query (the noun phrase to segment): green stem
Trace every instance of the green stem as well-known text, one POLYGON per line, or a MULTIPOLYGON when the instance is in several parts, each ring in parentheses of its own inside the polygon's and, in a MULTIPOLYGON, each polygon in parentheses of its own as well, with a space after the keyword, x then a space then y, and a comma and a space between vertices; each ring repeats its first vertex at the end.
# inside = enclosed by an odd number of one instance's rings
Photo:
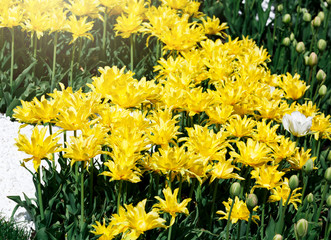
POLYGON ((81 184, 80 182, 81 188, 81 215, 80 224, 81 228, 83 228, 84 220, 84 162, 81 162, 81 184))
MULTIPOLYGON (((52 167, 53 165, 53 170, 57 169, 56 168, 55 163, 55 155, 53 152, 52 157, 53 155, 52 167)), ((50 122, 48 123, 49 127, 49 134, 52 135, 52 123, 50 122)))
POLYGON ((233 200, 232 202, 228 216, 226 228, 226 240, 230 239, 229 238, 229 232, 230 220, 232 211, 235 201, 235 199, 231 199, 233 200))
POLYGON ((168 238, 166 239, 171 240, 172 228, 172 226, 170 226, 168 230, 168 238))
POLYGON ((239 221, 238 224, 239 224, 237 234, 237 240, 240 240, 241 224, 243 222, 239 221))
POLYGON ((13 80, 13 76, 14 60, 14 39, 15 41, 14 34, 14 29, 10 28, 9 31, 10 29, 12 41, 11 42, 11 60, 10 77, 10 86, 11 94, 12 96, 14 91, 13 80))
POLYGON ((52 70, 51 87, 50 92, 52 93, 54 88, 55 82, 55 76, 56 60, 57 44, 58 36, 58 32, 55 32, 54 38, 53 55, 53 63, 52 70))
POLYGON ((171 173, 173 172, 169 171, 168 176, 168 188, 169 186, 171 190, 171 173))
POLYGON ((209 221, 210 229, 214 228, 213 227, 213 224, 212 226, 213 222, 214 214, 215 203, 217 192, 218 185, 218 181, 215 181, 214 185, 213 196, 212 201, 210 222, 209 221))
MULTIPOLYGON (((33 56, 36 61, 37 55, 37 36, 38 35, 34 34, 34 44, 33 48, 34 46, 33 56)), ((35 64, 33 68, 32 77, 36 76, 35 75, 35 64)))
POLYGON ((41 218, 41 220, 44 220, 44 210, 42 197, 41 184, 41 173, 42 169, 40 164, 40 168, 38 174, 37 172, 38 182, 38 198, 40 210, 41 218))
POLYGON ((264 232, 264 228, 265 208, 266 204, 267 192, 265 192, 263 199, 262 208, 261 223, 261 229, 260 234, 261 238, 259 239, 263 239, 264 232))
POLYGON ((134 55, 133 57, 134 53, 134 39, 132 34, 130 37, 130 69, 133 73, 134 67, 134 55))
POLYGON ((303 172, 302 171, 303 175, 303 179, 304 183, 302 192, 301 201, 302 202, 303 202, 304 196, 306 189, 308 181, 308 176, 303 172))
POLYGON ((122 187, 122 180, 119 181, 119 186, 117 200, 117 213, 119 214, 120 203, 121 201, 122 187))
POLYGON ((286 201, 282 212, 281 213, 282 215, 280 217, 280 221, 279 228, 277 232, 278 233, 282 235, 284 226, 284 223, 285 219, 284 219, 287 207, 290 199, 293 192, 292 188, 290 191, 290 193, 286 201))
POLYGON ((252 221, 253 211, 250 211, 250 213, 248 221, 248 225, 246 231, 246 240, 248 240, 249 233, 250 229, 251 221, 252 221))
MULTIPOLYGON (((189 198, 193 199, 192 198, 193 194, 195 185, 197 180, 195 177, 192 181, 190 190, 189 194, 189 198)), ((188 210, 190 207, 190 205, 192 201, 191 200, 188 204, 188 210)))
POLYGON ((80 64, 81 56, 83 41, 83 38, 79 38, 79 46, 78 53, 77 64, 77 68, 75 69, 79 68, 80 64))
POLYGON ((75 55, 76 41, 74 41, 72 49, 72 55, 70 67, 70 75, 69 82, 69 86, 73 88, 73 68, 75 55))
POLYGON ((314 218, 314 222, 318 222, 319 217, 323 206, 324 201, 326 197, 329 187, 328 181, 325 181, 325 182, 324 186, 322 190, 323 190, 323 192, 320 204, 318 209, 314 218))
POLYGON ((103 31, 102 46, 102 48, 104 59, 106 59, 106 40, 107 24, 107 6, 104 13, 103 31))
POLYGON ((89 179, 90 179, 89 183, 89 187, 90 191, 89 190, 90 198, 90 204, 94 203, 93 202, 93 194, 94 196, 93 188, 93 173, 94 169, 93 162, 93 158, 91 158, 90 163, 90 168, 89 179))
POLYGON ((180 175, 179 192, 178 190, 178 201, 181 202, 181 198, 182 184, 183 180, 182 182, 182 175, 180 175))

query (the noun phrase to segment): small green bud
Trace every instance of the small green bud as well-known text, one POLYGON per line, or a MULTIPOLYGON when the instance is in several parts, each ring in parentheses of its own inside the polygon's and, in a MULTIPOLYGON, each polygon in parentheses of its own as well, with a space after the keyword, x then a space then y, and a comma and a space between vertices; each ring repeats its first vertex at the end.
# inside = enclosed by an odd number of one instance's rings
POLYGON ((297 45, 297 40, 295 38, 292 42, 292 45, 295 49, 297 45))
POLYGON ((320 18, 321 22, 323 22, 325 17, 325 15, 323 11, 320 11, 317 16, 320 18))
POLYGON ((289 37, 285 37, 282 42, 283 45, 288 47, 290 45, 290 41, 291 41, 289 37))
POLYGON ((251 194, 249 194, 246 201, 247 208, 248 208, 251 212, 253 208, 257 206, 258 202, 258 200, 257 196, 253 193, 251 194))
POLYGON ((321 96, 325 96, 327 92, 327 87, 323 84, 319 89, 319 95, 321 96))
POLYGON ((296 46, 296 51, 299 53, 303 53, 305 50, 305 44, 302 42, 298 42, 296 46))
POLYGON ((309 159, 304 165, 302 169, 303 169, 303 171, 307 174, 311 173, 312 169, 313 171, 314 164, 312 159, 309 159))
POLYGON ((289 14, 285 14, 282 19, 282 22, 286 24, 289 24, 291 21, 291 15, 289 14))
POLYGON ((299 6, 299 10, 301 14, 302 13, 305 14, 303 13, 308 13, 308 10, 305 8, 300 8, 299 6))
POLYGON ((299 180, 297 175, 292 175, 289 180, 289 186, 291 190, 293 190, 297 188, 299 184, 299 180))
POLYGON ((328 209, 329 208, 331 208, 331 195, 329 195, 326 201, 328 209))
POLYGON ((230 193, 231 197, 239 196, 239 195, 241 191, 241 186, 239 182, 235 182, 231 185, 230 189, 230 193))
POLYGON ((311 18, 311 14, 307 12, 303 14, 303 20, 306 22, 310 22, 312 17, 311 18))
POLYGON ((280 12, 284 11, 283 10, 283 4, 279 4, 277 7, 277 11, 280 12))
POLYGON ((315 67, 313 66, 317 65, 318 61, 318 58, 316 53, 314 52, 312 52, 309 57, 308 61, 308 65, 311 67, 315 67))
POLYGON ((324 176, 327 181, 330 182, 331 182, 331 167, 329 167, 325 172, 324 176))
POLYGON ((317 28, 318 27, 321 25, 321 20, 317 15, 312 21, 312 23, 313 27, 317 28))
POLYGON ((309 58, 306 54, 304 57, 304 59, 305 65, 308 66, 309 64, 309 58))
POLYGON ((324 39, 319 39, 318 43, 317 41, 317 46, 320 52, 321 51, 322 52, 326 49, 327 43, 324 39))
POLYGON ((300 219, 297 223, 295 227, 295 228, 297 235, 301 238, 305 236, 306 236, 308 228, 308 221, 305 219, 300 219))
POLYGON ((276 234, 273 238, 273 240, 283 240, 283 236, 279 234, 276 234))
POLYGON ((327 159, 330 163, 331 161, 331 151, 330 149, 327 157, 327 159))
POLYGON ((317 72, 316 77, 316 79, 320 82, 321 82, 325 81, 326 77, 326 73, 321 69, 317 72))
POLYGON ((313 203, 314 199, 314 195, 311 193, 309 193, 306 198, 307 198, 307 202, 309 203, 313 203))
POLYGON ((290 39, 292 42, 295 38, 295 36, 293 32, 290 34, 290 39))

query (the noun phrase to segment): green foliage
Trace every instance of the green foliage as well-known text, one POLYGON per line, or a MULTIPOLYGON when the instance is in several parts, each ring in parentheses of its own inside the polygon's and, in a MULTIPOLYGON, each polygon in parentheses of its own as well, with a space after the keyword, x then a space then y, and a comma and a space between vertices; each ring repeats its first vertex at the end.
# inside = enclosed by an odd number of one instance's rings
POLYGON ((17 226, 17 224, 13 221, 9 221, 2 217, 0 217, 0 239, 9 240, 18 240, 16 239, 24 240, 28 240, 30 235, 29 231, 26 230, 17 226))

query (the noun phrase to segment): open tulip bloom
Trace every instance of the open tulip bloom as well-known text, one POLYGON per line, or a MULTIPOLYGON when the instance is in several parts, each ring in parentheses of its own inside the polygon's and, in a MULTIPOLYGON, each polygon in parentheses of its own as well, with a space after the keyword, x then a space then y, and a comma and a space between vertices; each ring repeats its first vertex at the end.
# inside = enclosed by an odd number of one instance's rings
POLYGON ((310 131, 312 125, 312 121, 313 117, 307 117, 303 114, 298 111, 295 111, 290 114, 292 115, 286 114, 283 116, 282 121, 284 128, 295 136, 297 137, 301 137, 306 135, 311 132, 310 131))

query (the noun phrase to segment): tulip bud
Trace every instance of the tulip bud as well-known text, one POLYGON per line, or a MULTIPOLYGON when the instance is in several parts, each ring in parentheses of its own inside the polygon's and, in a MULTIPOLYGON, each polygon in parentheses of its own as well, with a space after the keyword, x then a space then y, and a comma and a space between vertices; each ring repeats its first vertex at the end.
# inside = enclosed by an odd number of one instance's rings
POLYGON ((325 17, 324 12, 320 11, 317 16, 319 17, 322 22, 323 22, 325 17))
POLYGON ((286 24, 289 24, 291 21, 291 15, 289 14, 285 14, 282 19, 282 22, 286 24))
POLYGON ((239 196, 239 195, 241 191, 241 186, 239 182, 235 182, 231 185, 230 189, 230 193, 231 197, 239 196))
POLYGON ((248 208, 251 212, 253 208, 257 206, 258 202, 258 199, 256 195, 252 193, 253 194, 249 194, 246 201, 247 208, 248 208))
POLYGON ((309 64, 309 58, 306 54, 304 57, 304 59, 305 65, 308 66, 309 64))
POLYGON ((303 14, 303 20, 306 22, 310 22, 311 20, 311 14, 307 12, 303 14))
POLYGON ((326 77, 326 73, 321 69, 317 72, 316 77, 316 79, 320 82, 321 82, 325 81, 326 77))
POLYGON ((277 7, 277 11, 280 12, 284 11, 283 10, 283 4, 279 4, 277 7))
POLYGON ((317 16, 313 19, 312 23, 313 27, 317 28, 318 27, 321 25, 321 19, 317 16))
POLYGON ((330 182, 331 182, 331 167, 329 167, 325 172, 324 176, 327 181, 330 182))
POLYGON ((331 208, 331 195, 329 195, 326 201, 328 209, 329 208, 331 208))
POLYGON ((320 52, 321 51, 322 52, 326 49, 327 43, 324 39, 319 39, 318 44, 317 42, 317 46, 320 52))
POLYGON ((298 236, 301 238, 305 236, 306 236, 308 228, 308 221, 305 219, 300 219, 297 223, 295 227, 295 230, 298 236))
POLYGON ((314 195, 311 193, 309 193, 306 198, 307 198, 307 202, 309 203, 313 203, 314 199, 314 195))
POLYGON ((297 40, 295 38, 292 42, 292 45, 295 49, 297 45, 297 40))
POLYGON ((314 52, 312 52, 309 57, 308 61, 308 65, 311 67, 315 67, 313 66, 317 65, 318 59, 317 54, 314 52))
POLYGON ((308 13, 308 10, 305 8, 300 8, 299 5, 297 11, 299 8, 299 12, 305 14, 303 13, 308 13))
POLYGON ((290 38, 289 37, 285 37, 282 42, 283 45, 288 47, 290 44, 290 38))
POLYGON ((327 157, 327 159, 330 163, 331 161, 331 151, 330 149, 327 157))
POLYGON ((297 175, 292 175, 289 180, 289 186, 291 190, 293 190, 297 188, 299 184, 299 180, 297 175))
POLYGON ((323 97, 324 96, 326 95, 327 91, 327 87, 324 85, 322 85, 319 89, 319 95, 323 97))
POLYGON ((297 43, 296 47, 296 51, 299 53, 303 53, 305 50, 305 44, 302 42, 298 42, 300 43, 297 43))
POLYGON ((290 34, 290 39, 292 42, 295 38, 295 36, 293 32, 290 34))
POLYGON ((302 168, 305 173, 307 174, 311 173, 312 169, 313 171, 314 164, 312 160, 313 159, 309 159, 304 165, 302 168))
POLYGON ((273 238, 272 240, 283 240, 283 236, 279 234, 276 234, 273 238))

